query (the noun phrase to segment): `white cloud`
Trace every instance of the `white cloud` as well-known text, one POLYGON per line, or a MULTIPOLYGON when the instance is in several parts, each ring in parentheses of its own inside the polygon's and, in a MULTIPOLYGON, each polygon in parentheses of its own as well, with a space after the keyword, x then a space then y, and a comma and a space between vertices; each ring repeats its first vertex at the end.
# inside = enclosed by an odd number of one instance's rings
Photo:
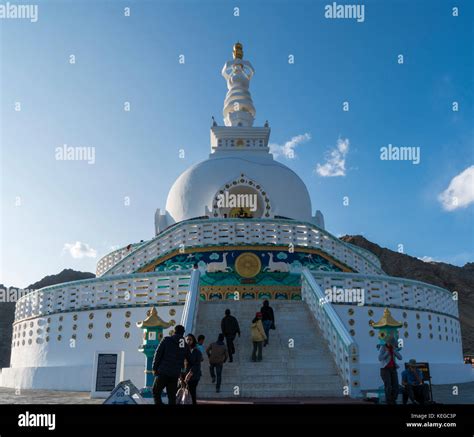
POLYGON ((63 253, 68 252, 72 257, 77 259, 87 257, 95 258, 97 255, 97 251, 89 246, 87 243, 84 243, 77 241, 74 243, 65 243, 63 249, 63 253))
POLYGON ((339 138, 337 142, 336 148, 331 151, 328 156, 324 164, 317 164, 316 171, 320 176, 325 177, 346 176, 345 162, 345 158, 349 150, 349 140, 339 138))
POLYGON ((420 258, 418 258, 418 259, 424 262, 428 263, 439 262, 433 258, 429 256, 424 256, 420 258))
POLYGON ((418 257, 419 260, 429 263, 443 263, 463 267, 466 263, 473 262, 474 258, 474 252, 462 252, 457 254, 451 255, 446 255, 439 258, 435 258, 428 256, 418 257))
POLYGON ((438 195, 438 199, 442 206, 447 211, 452 211, 460 208, 464 208, 474 202, 474 165, 472 165, 452 179, 447 189, 438 195))
POLYGON ((274 156, 276 158, 283 156, 289 159, 293 159, 296 155, 295 152, 295 148, 300 144, 310 140, 312 136, 308 133, 303 133, 305 134, 295 136, 293 137, 283 145, 272 143, 269 144, 270 151, 274 156))

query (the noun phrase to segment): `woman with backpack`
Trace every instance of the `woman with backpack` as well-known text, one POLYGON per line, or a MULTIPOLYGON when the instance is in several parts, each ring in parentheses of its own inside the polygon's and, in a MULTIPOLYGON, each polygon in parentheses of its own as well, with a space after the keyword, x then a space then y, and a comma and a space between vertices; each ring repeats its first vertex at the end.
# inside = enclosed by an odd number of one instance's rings
POLYGON ((251 329, 251 335, 253 344, 252 361, 254 362, 258 361, 258 362, 262 361, 262 350, 264 341, 267 339, 262 322, 262 313, 258 312, 252 322, 251 329))

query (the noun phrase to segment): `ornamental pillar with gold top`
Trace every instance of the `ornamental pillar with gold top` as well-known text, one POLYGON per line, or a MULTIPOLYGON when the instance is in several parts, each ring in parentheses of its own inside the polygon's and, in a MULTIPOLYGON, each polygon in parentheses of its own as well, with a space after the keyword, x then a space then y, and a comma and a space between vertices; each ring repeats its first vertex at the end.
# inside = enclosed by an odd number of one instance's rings
POLYGON ((163 330, 172 326, 173 322, 164 322, 158 315, 155 307, 151 307, 153 308, 147 312, 147 319, 136 323, 137 327, 143 329, 143 342, 139 349, 140 352, 144 353, 146 357, 145 386, 141 391, 144 398, 152 398, 152 388, 154 380, 152 365, 155 352, 159 344, 163 337, 163 330))
POLYGON ((224 122, 226 126, 243 127, 251 127, 254 123, 256 112, 249 89, 250 80, 253 76, 255 71, 252 65, 249 61, 243 59, 243 45, 238 41, 233 47, 233 59, 226 62, 221 72, 227 83, 228 91, 225 98, 223 112, 224 122))
POLYGON ((393 342, 395 346, 398 346, 399 330, 403 325, 402 323, 395 320, 391 314, 389 309, 385 308, 382 316, 380 320, 372 324, 373 328, 378 330, 379 332, 378 336, 380 344, 386 344, 388 339, 393 338, 393 342))

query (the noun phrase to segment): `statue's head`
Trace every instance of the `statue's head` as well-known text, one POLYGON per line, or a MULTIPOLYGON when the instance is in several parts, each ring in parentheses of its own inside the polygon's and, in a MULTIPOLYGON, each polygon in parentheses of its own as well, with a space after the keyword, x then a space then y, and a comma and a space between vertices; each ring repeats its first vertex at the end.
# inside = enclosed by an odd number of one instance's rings
POLYGON ((237 42, 233 47, 233 58, 236 59, 242 59, 243 57, 243 47, 241 43, 239 42, 237 42))

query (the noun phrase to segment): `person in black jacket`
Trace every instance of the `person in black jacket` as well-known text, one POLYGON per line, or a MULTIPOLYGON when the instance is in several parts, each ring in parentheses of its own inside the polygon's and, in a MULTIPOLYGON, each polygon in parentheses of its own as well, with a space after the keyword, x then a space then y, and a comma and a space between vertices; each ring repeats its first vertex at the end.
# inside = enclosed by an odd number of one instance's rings
POLYGON ((166 337, 161 341, 155 352, 153 363, 153 370, 155 378, 152 390, 155 404, 162 405, 161 394, 166 386, 168 401, 169 405, 175 405, 176 401, 177 383, 184 365, 184 360, 190 358, 190 352, 183 336, 185 329, 182 325, 176 325, 174 335, 166 337))
POLYGON ((188 358, 186 358, 186 364, 185 375, 184 380, 192 397, 193 405, 196 405, 197 391, 197 386, 199 382, 201 375, 201 363, 203 360, 202 354, 197 345, 197 341, 194 335, 188 334, 186 337, 186 343, 189 348, 190 354, 188 358))
POLYGON ((235 352, 234 340, 237 334, 238 334, 240 338, 240 328, 237 320, 231 313, 230 309, 225 309, 225 316, 221 322, 221 330, 224 335, 226 339, 227 347, 229 358, 229 362, 233 362, 233 356, 235 352))
POLYGON ((270 307, 269 302, 268 300, 265 300, 262 307, 261 308, 260 312, 262 313, 262 321, 265 333, 267 338, 264 342, 264 346, 268 345, 269 341, 269 333, 270 329, 275 329, 275 321, 273 309, 270 307))

